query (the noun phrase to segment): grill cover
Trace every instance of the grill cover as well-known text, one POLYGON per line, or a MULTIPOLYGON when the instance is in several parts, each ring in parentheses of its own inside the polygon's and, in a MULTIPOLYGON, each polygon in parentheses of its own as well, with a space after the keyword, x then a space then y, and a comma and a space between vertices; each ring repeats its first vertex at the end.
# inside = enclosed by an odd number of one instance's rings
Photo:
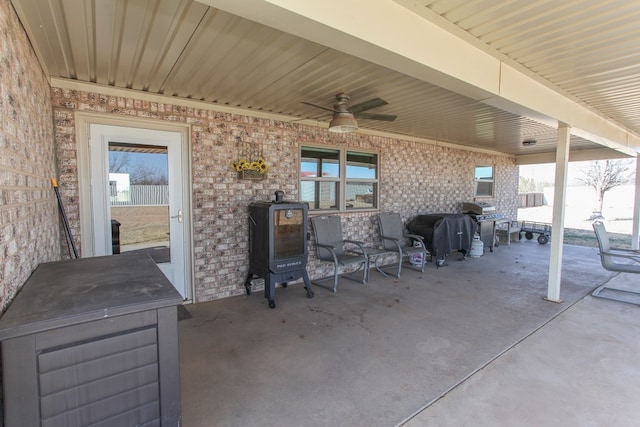
POLYGON ((438 260, 443 260, 452 250, 457 250, 464 254, 470 251, 473 238, 477 228, 477 224, 469 215, 461 214, 426 214, 416 216, 406 225, 410 233, 421 235, 424 239, 425 244, 430 253, 438 260))

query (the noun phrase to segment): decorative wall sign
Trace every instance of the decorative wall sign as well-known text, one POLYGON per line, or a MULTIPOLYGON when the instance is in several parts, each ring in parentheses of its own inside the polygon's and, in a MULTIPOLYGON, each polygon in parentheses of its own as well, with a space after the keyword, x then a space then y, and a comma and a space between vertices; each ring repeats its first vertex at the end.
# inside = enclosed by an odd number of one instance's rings
POLYGON ((231 168, 238 173, 238 179, 252 179, 257 180, 265 178, 269 169, 268 165, 264 159, 262 153, 262 144, 251 142, 243 142, 239 137, 237 140, 237 148, 238 160, 231 163, 231 168))

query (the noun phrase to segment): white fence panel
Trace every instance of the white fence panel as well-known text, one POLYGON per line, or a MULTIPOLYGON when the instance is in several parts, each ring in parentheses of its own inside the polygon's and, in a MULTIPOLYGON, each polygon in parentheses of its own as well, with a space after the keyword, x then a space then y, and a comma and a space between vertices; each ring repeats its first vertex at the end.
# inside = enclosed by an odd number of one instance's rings
POLYGON ((131 185, 127 190, 117 191, 115 186, 111 186, 110 201, 111 206, 154 205, 169 205, 169 192, 168 185, 131 185))

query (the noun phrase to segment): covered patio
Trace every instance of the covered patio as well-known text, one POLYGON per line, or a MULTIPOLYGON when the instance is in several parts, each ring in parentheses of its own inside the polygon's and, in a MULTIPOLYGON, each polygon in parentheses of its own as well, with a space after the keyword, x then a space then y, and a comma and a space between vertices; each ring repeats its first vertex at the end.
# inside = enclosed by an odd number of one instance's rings
MULTIPOLYGON (((601 269, 595 249, 563 246, 564 199, 569 161, 639 157, 640 135, 637 58, 639 2, 579 0, 560 5, 547 0, 511 3, 442 1, 304 2, 285 0, 75 1, 0 0, 0 123, 1 310, 5 311, 38 264, 66 259, 67 240, 77 239, 81 258, 114 254, 111 212, 110 152, 161 153, 174 199, 163 204, 173 253, 168 267, 192 317, 179 322, 184 426, 346 426, 522 424, 532 425, 636 424, 637 370, 637 307, 590 299, 590 291, 613 277, 601 269), (405 221, 421 213, 458 213, 464 201, 489 201, 504 218, 516 219, 519 165, 556 163, 552 245, 523 242, 460 263, 452 257, 444 269, 432 265, 422 274, 407 270, 398 281, 372 273, 370 284, 341 283, 336 295, 319 288, 309 300, 298 283, 277 292, 278 307, 271 311, 260 294, 242 295, 248 267, 247 208, 252 201, 270 201, 275 191, 285 191, 288 200, 301 200, 308 182, 330 183, 343 197, 312 213, 341 215, 347 237, 378 245, 376 214, 397 211, 405 221), (345 174, 303 176, 304 162, 321 159, 319 152, 330 152, 345 173, 351 157, 372 169, 374 177, 362 179, 373 191, 357 192, 347 200, 347 186, 361 181, 345 174), (269 175, 249 180, 230 164, 259 156, 270 165, 269 175), (357 131, 335 132, 334 118, 360 116, 357 131), (61 223, 63 203, 68 215, 68 236, 61 223), (483 168, 493 168, 490 179, 475 175, 483 168), (59 181, 60 198, 51 189, 51 177, 59 181), (614 372, 592 365, 606 360, 614 372), (348 95, 353 104, 333 104, 348 95), (490 182, 492 191, 475 190, 490 182)), ((640 225, 640 176, 637 172, 631 244, 637 248, 640 225)), ((323 268, 311 252, 309 276, 320 277, 323 268)))
POLYGON ((550 246, 524 240, 475 258, 459 261, 454 253, 449 258, 448 266, 438 269, 431 263, 423 274, 406 268, 400 279, 385 278, 373 271, 368 285, 342 280, 336 294, 317 288, 313 299, 307 299, 299 283, 277 291, 278 308, 269 310, 261 293, 187 306, 192 317, 179 322, 184 426, 286 426, 499 425, 636 425, 640 417, 635 407, 640 371, 632 357, 640 350, 634 331, 640 324, 638 306, 595 299, 589 293, 604 282, 631 282, 633 278, 613 275, 600 267, 597 248, 564 245, 561 304, 545 302, 550 246))

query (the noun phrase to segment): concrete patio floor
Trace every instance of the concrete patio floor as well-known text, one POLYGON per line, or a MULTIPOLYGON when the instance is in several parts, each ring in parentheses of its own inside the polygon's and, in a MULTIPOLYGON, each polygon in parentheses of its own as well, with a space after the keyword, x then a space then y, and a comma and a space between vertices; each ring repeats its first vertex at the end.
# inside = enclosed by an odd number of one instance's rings
POLYGON ((479 258, 457 261, 458 255, 453 253, 444 269, 429 264, 424 274, 404 268, 401 279, 385 278, 374 271, 367 286, 342 279, 337 294, 316 287, 314 299, 307 299, 300 283, 276 291, 277 308, 270 311, 261 293, 187 306, 192 318, 179 321, 183 417, 183 427, 240 426, 470 426, 523 425, 530 426, 640 425, 637 397, 640 393, 640 370, 638 366, 640 313, 639 306, 592 298, 589 292, 605 282, 634 285, 638 280, 601 269, 597 249, 564 245, 561 303, 545 302, 550 245, 540 245, 534 240, 501 246, 479 258))

